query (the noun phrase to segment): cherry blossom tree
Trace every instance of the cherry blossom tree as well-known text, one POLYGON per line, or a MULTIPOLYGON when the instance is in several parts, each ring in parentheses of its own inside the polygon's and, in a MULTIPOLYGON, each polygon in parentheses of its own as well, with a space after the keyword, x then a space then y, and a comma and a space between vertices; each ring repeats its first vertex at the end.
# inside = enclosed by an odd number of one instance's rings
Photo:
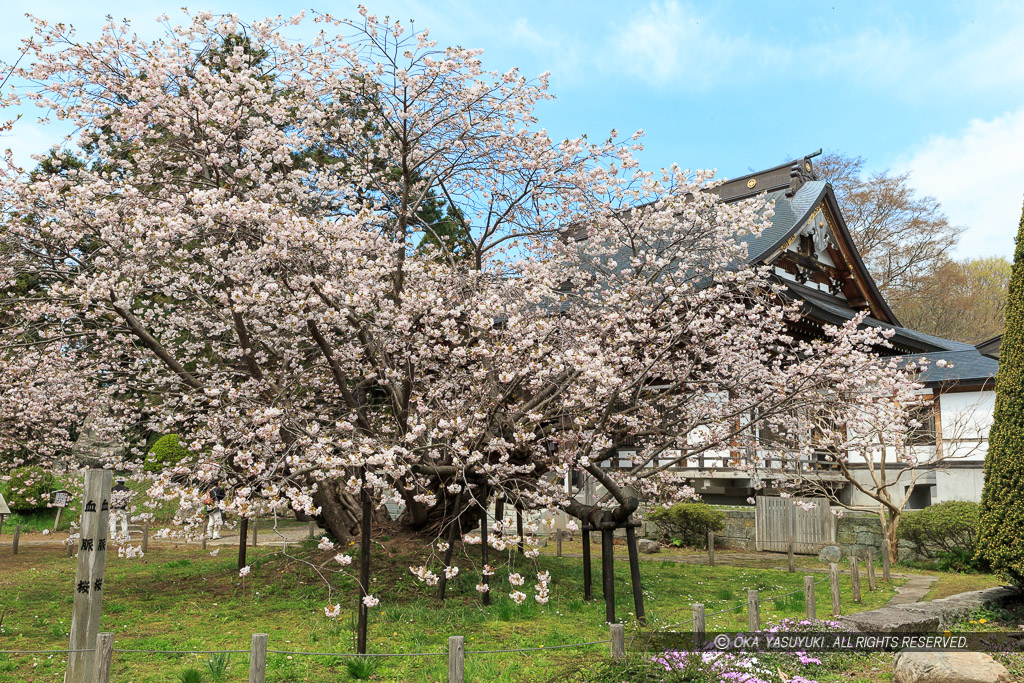
MULTIPOLYGON (((79 41, 67 27, 40 22, 2 97, 7 108, 31 102, 75 129, 62 150, 77 161, 54 172, 26 174, 9 157, 3 171, 0 282, 10 289, 0 305, 0 451, 18 451, 20 460, 67 468, 73 428, 86 418, 115 436, 139 425, 179 436, 192 455, 154 475, 151 494, 179 499, 183 525, 195 527, 201 494, 216 477, 232 491, 224 506, 239 515, 291 511, 315 517, 338 541, 350 537, 369 503, 379 519, 387 501, 405 506, 400 523, 429 535, 467 534, 496 495, 525 510, 559 509, 590 523, 623 523, 641 499, 670 500, 696 495, 672 468, 700 453, 741 452, 757 444, 757 424, 785 426, 786 453, 814 451, 814 429, 790 416, 813 409, 843 415, 846 402, 871 385, 899 392, 913 382, 877 358, 885 335, 852 323, 813 340, 795 337, 788 325, 799 312, 779 299, 765 269, 746 265, 746 239, 768 225, 773 210, 762 198, 725 205, 712 192, 713 174, 676 168, 644 172, 634 158, 640 136, 554 141, 535 121, 534 106, 548 97, 546 77, 484 71, 478 50, 436 47, 426 31, 413 33, 364 11, 356 23, 317 14, 311 41, 288 35, 309 24, 301 17, 250 23, 200 12, 154 41, 139 40, 127 24, 109 23, 96 41, 79 41), (588 471, 608 492, 595 506, 576 502, 561 485, 566 473, 588 471), (636 444, 628 468, 604 466, 626 440, 636 444), (424 216, 437 214, 445 206, 444 228, 424 216)), ((137 445, 105 463, 147 477, 137 445)), ((512 553, 506 521, 498 519, 487 544, 512 553)), ((429 585, 440 576, 426 565, 411 570, 429 585)), ((525 599, 519 574, 510 578, 513 600, 525 599)), ((547 580, 539 576, 535 599, 547 601, 547 580)))

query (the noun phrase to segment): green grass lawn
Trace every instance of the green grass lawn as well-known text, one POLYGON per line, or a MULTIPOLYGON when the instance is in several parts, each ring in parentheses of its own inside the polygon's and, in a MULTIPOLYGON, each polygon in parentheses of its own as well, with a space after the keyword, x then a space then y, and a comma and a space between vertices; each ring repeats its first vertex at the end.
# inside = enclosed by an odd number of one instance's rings
MULTIPOLYGON (((343 609, 340 619, 326 619, 327 588, 307 561, 323 565, 333 557, 306 543, 291 560, 272 548, 249 549, 252 574, 244 580, 237 575, 235 549, 226 547, 215 557, 200 550, 153 545, 142 560, 109 559, 105 589, 103 628, 114 632, 116 649, 247 649, 253 632, 268 632, 270 650, 354 652, 355 583, 337 574, 332 580, 343 609)), ((446 653, 448 636, 463 635, 466 640, 468 681, 561 680, 574 671, 585 681, 588 669, 607 659, 608 645, 595 645, 586 650, 472 655, 472 650, 539 647, 608 639, 597 557, 594 563, 594 602, 583 601, 581 559, 541 557, 538 565, 552 573, 551 602, 543 607, 532 600, 518 607, 508 597, 509 587, 502 574, 494 578, 493 605, 483 608, 474 587, 479 579, 463 559, 464 571, 450 583, 450 597, 443 605, 411 578, 406 567, 421 563, 414 544, 383 538, 374 547, 376 567, 371 592, 381 598, 381 605, 371 610, 369 651, 380 653, 446 653)), ((802 574, 767 569, 643 562, 642 573, 647 616, 655 628, 690 620, 693 602, 704 602, 708 614, 746 603, 746 589, 760 589, 762 622, 804 615, 802 594, 774 601, 770 596, 803 589, 802 574)), ((3 616, 0 650, 66 648, 75 564, 55 547, 33 545, 14 557, 5 554, 0 572, 0 612, 3 616)), ((117 653, 114 664, 115 682, 173 681, 184 668, 204 669, 207 656, 117 653)), ((268 681, 337 681, 351 678, 344 658, 273 654, 268 656, 268 681)), ((372 673, 376 681, 446 681, 447 656, 383 658, 372 673)), ((66 664, 63 655, 14 655, 0 659, 0 681, 60 681, 66 664)), ((627 562, 615 561, 616 611, 630 633, 636 631, 627 562)), ((894 593, 888 585, 865 595, 863 604, 853 604, 848 575, 841 578, 844 611, 878 608, 894 593)), ((745 629, 748 619, 744 608, 708 618, 707 630, 745 629)), ((234 654, 228 662, 226 681, 247 680, 247 654, 234 654)), ((831 613, 826 582, 817 586, 817 608, 820 618, 831 613)), ((520 558, 530 588, 535 581, 533 564, 520 558)))

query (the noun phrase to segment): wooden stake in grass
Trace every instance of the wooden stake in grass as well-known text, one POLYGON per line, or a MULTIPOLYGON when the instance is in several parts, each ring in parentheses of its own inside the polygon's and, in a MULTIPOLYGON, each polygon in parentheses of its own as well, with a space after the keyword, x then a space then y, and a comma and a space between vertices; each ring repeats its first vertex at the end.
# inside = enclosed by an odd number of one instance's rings
POLYGON ((449 636, 449 642, 448 679, 449 683, 464 683, 464 657, 465 653, 463 636, 449 636))
POLYGON ((869 548, 867 551, 867 557, 866 561, 868 585, 870 593, 876 591, 876 586, 873 550, 869 548))
POLYGON ((249 683, 265 683, 266 673, 266 663, 268 634, 257 633, 252 635, 251 644, 249 679, 249 683))
POLYGON ((94 673, 95 648, 100 626, 104 580, 110 496, 112 477, 111 470, 91 469, 86 471, 82 513, 80 521, 79 552, 75 582, 72 589, 74 593, 73 611, 70 632, 69 653, 65 683, 91 683, 94 673))
POLYGON ((889 548, 886 543, 883 547, 882 563, 883 575, 883 580, 888 583, 891 581, 890 570, 890 557, 889 548))
POLYGON ((141 546, 143 554, 148 553, 149 529, 149 523, 145 522, 143 525, 143 533, 142 542, 141 546))
POLYGON ((114 637, 113 633, 107 632, 98 634, 96 645, 94 674, 92 679, 97 683, 109 683, 113 652, 113 643, 114 637))
POLYGON ((859 564, 856 556, 851 556, 850 560, 851 570, 851 580, 853 600, 859 604, 861 601, 861 594, 859 570, 859 564))
POLYGON ((714 532, 709 530, 708 535, 708 566, 715 567, 714 544, 714 532))
POLYGON ((788 571, 791 573, 795 573, 795 565, 794 546, 792 538, 790 538, 788 544, 788 571))
POLYGON ((748 630, 751 632, 760 632, 759 602, 759 591, 756 589, 749 589, 747 597, 748 623, 748 630))
POLYGON ((20 529, 20 525, 16 525, 14 531, 12 541, 12 554, 17 555, 19 551, 20 529))
POLYGON ((624 624, 610 624, 610 641, 611 657, 617 660, 625 658, 625 651, 624 628, 624 624))
POLYGON ((815 581, 813 576, 804 576, 804 586, 805 614, 807 619, 816 619, 816 608, 815 581))
POLYGON ((839 572, 837 563, 830 563, 829 568, 829 575, 832 609, 832 614, 835 618, 841 615, 840 593, 839 582, 839 572))
POLYGON ((706 630, 705 619, 705 606, 701 603, 696 603, 693 605, 692 618, 692 628, 694 641, 693 645, 695 650, 702 648, 704 644, 706 630))

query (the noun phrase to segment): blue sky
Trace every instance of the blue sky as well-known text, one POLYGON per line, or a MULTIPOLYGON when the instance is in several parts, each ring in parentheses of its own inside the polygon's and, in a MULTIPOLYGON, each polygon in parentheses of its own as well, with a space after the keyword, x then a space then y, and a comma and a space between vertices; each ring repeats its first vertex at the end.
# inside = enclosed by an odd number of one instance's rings
MULTIPOLYGON (((646 131, 642 161, 650 168, 676 163, 688 168, 715 168, 723 177, 734 177, 822 148, 864 157, 870 170, 908 171, 918 191, 937 197, 952 220, 967 229, 957 253, 961 256, 1011 255, 1024 191, 1024 3, 970 2, 831 3, 539 2, 491 3, 453 1, 383 0, 365 3, 372 13, 413 20, 441 43, 483 48, 485 65, 500 71, 517 65, 526 75, 549 71, 555 99, 539 108, 540 121, 554 136, 604 136, 611 128, 646 131)), ((174 16, 181 0, 6 3, 0 5, 0 59, 9 60, 17 53, 18 39, 30 33, 26 8, 42 18, 74 24, 83 40, 96 34, 105 14, 130 18, 143 37, 157 33, 156 17, 165 12, 174 16)), ((310 4, 282 1, 206 0, 189 8, 238 13, 244 20, 297 12, 310 4)), ((16 137, 0 140, 22 157, 53 142, 47 129, 23 127, 16 137)), ((356 16, 355 3, 333 1, 312 7, 341 16, 356 16)))

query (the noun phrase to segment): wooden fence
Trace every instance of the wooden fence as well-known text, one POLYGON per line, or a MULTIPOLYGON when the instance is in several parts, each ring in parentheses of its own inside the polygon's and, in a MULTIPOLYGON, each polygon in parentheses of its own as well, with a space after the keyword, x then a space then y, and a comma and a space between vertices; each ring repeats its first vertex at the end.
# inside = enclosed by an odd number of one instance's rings
POLYGON ((822 547, 836 542, 836 525, 828 500, 824 498, 785 498, 759 495, 756 499, 755 518, 755 542, 757 551, 787 552, 791 540, 793 544, 793 552, 800 554, 817 554, 822 547), (808 509, 803 509, 795 504, 797 502, 814 503, 815 507, 808 509))

